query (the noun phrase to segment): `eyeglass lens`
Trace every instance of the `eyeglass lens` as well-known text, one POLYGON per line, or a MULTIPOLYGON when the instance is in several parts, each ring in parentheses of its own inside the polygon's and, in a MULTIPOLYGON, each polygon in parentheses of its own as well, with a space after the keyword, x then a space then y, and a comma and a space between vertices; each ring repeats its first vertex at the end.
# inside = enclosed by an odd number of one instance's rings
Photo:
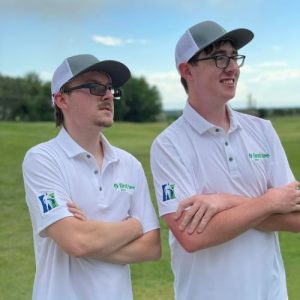
POLYGON ((230 62, 230 58, 231 59, 236 63, 238 67, 242 66, 242 65, 244 61, 244 57, 239 55, 234 56, 230 57, 224 55, 220 55, 215 57, 216 66, 219 68, 227 68, 230 62))
POLYGON ((106 94, 107 90, 111 90, 110 91, 115 98, 120 98, 121 94, 121 91, 119 89, 110 87, 111 86, 105 86, 100 84, 90 85, 90 93, 93 95, 100 96, 104 96, 106 94))

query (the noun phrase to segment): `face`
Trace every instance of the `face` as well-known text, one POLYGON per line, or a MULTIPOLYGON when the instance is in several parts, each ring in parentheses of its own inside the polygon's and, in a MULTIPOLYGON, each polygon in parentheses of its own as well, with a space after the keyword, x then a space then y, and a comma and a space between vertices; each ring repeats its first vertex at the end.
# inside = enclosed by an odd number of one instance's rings
MULTIPOLYGON (((192 101, 204 101, 207 103, 208 101, 223 104, 234 97, 236 92, 236 88, 240 72, 240 71, 236 63, 231 58, 229 64, 226 69, 217 68, 214 59, 208 59, 210 60, 199 61, 194 65, 190 65, 190 71, 191 77, 189 80, 189 95, 192 101)), ((204 58, 217 55, 224 55, 231 56, 238 53, 237 52, 234 47, 228 42, 218 47, 210 54, 201 53, 199 58, 204 58)))
MULTIPOLYGON (((62 94, 66 103, 66 106, 63 110, 66 125, 71 123, 79 127, 90 126, 94 126, 102 128, 105 127, 110 127, 113 123, 114 107, 113 100, 113 96, 109 90, 107 90, 105 96, 97 96, 91 94, 88 88, 83 88, 74 90, 69 93, 62 94)), ((88 83, 99 83, 107 86, 111 86, 111 79, 107 74, 95 71, 91 71, 83 74, 77 77, 68 84, 68 88, 76 87, 77 86, 88 83)))

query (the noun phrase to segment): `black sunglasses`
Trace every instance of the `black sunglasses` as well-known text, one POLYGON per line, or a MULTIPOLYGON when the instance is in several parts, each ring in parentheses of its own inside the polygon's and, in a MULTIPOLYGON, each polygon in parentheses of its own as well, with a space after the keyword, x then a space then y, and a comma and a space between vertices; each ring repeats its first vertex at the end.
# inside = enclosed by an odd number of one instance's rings
POLYGON ((104 96, 108 90, 111 92, 115 100, 116 98, 117 100, 121 98, 122 94, 121 90, 118 88, 113 88, 112 86, 108 86, 98 83, 86 83, 84 84, 69 88, 66 88, 62 87, 60 91, 62 93, 70 93, 75 90, 79 89, 83 89, 85 88, 89 89, 90 94, 97 96, 104 96))

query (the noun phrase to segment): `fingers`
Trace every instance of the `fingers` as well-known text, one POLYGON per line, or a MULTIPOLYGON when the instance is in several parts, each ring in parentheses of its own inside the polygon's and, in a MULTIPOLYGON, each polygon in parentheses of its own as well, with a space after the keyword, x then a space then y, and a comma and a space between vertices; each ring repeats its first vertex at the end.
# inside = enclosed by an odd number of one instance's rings
POLYGON ((299 189, 299 182, 298 181, 294 181, 294 182, 289 183, 287 186, 293 189, 299 189))
POLYGON ((85 221, 86 219, 86 217, 84 213, 72 202, 68 202, 67 204, 68 210, 72 213, 74 217, 80 220, 85 221))
POLYGON ((193 217, 193 218, 191 222, 187 232, 190 234, 192 234, 199 225, 200 224, 202 223, 205 215, 206 215, 207 211, 206 207, 201 206, 198 210, 193 217))
POLYGON ((215 214, 216 212, 213 210, 208 210, 206 214, 203 217, 200 223, 197 228, 197 233, 202 233, 204 230, 206 226, 215 214))
POLYGON ((193 197, 189 198, 188 198, 180 202, 180 203, 176 212, 174 216, 174 220, 178 220, 182 215, 186 208, 190 207, 193 203, 194 200, 191 198, 193 197))

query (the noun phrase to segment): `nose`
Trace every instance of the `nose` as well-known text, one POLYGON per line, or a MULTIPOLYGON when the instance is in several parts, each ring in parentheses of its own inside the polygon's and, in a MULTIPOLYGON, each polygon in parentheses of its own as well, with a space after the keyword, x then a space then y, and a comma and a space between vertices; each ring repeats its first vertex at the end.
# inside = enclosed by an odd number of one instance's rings
POLYGON ((233 71, 237 69, 239 69, 237 62, 233 59, 235 58, 230 57, 229 60, 228 65, 225 69, 225 71, 233 71))
POLYGON ((103 96, 103 100, 107 100, 105 99, 109 100, 112 100, 114 97, 112 91, 109 89, 107 89, 105 95, 103 96))

